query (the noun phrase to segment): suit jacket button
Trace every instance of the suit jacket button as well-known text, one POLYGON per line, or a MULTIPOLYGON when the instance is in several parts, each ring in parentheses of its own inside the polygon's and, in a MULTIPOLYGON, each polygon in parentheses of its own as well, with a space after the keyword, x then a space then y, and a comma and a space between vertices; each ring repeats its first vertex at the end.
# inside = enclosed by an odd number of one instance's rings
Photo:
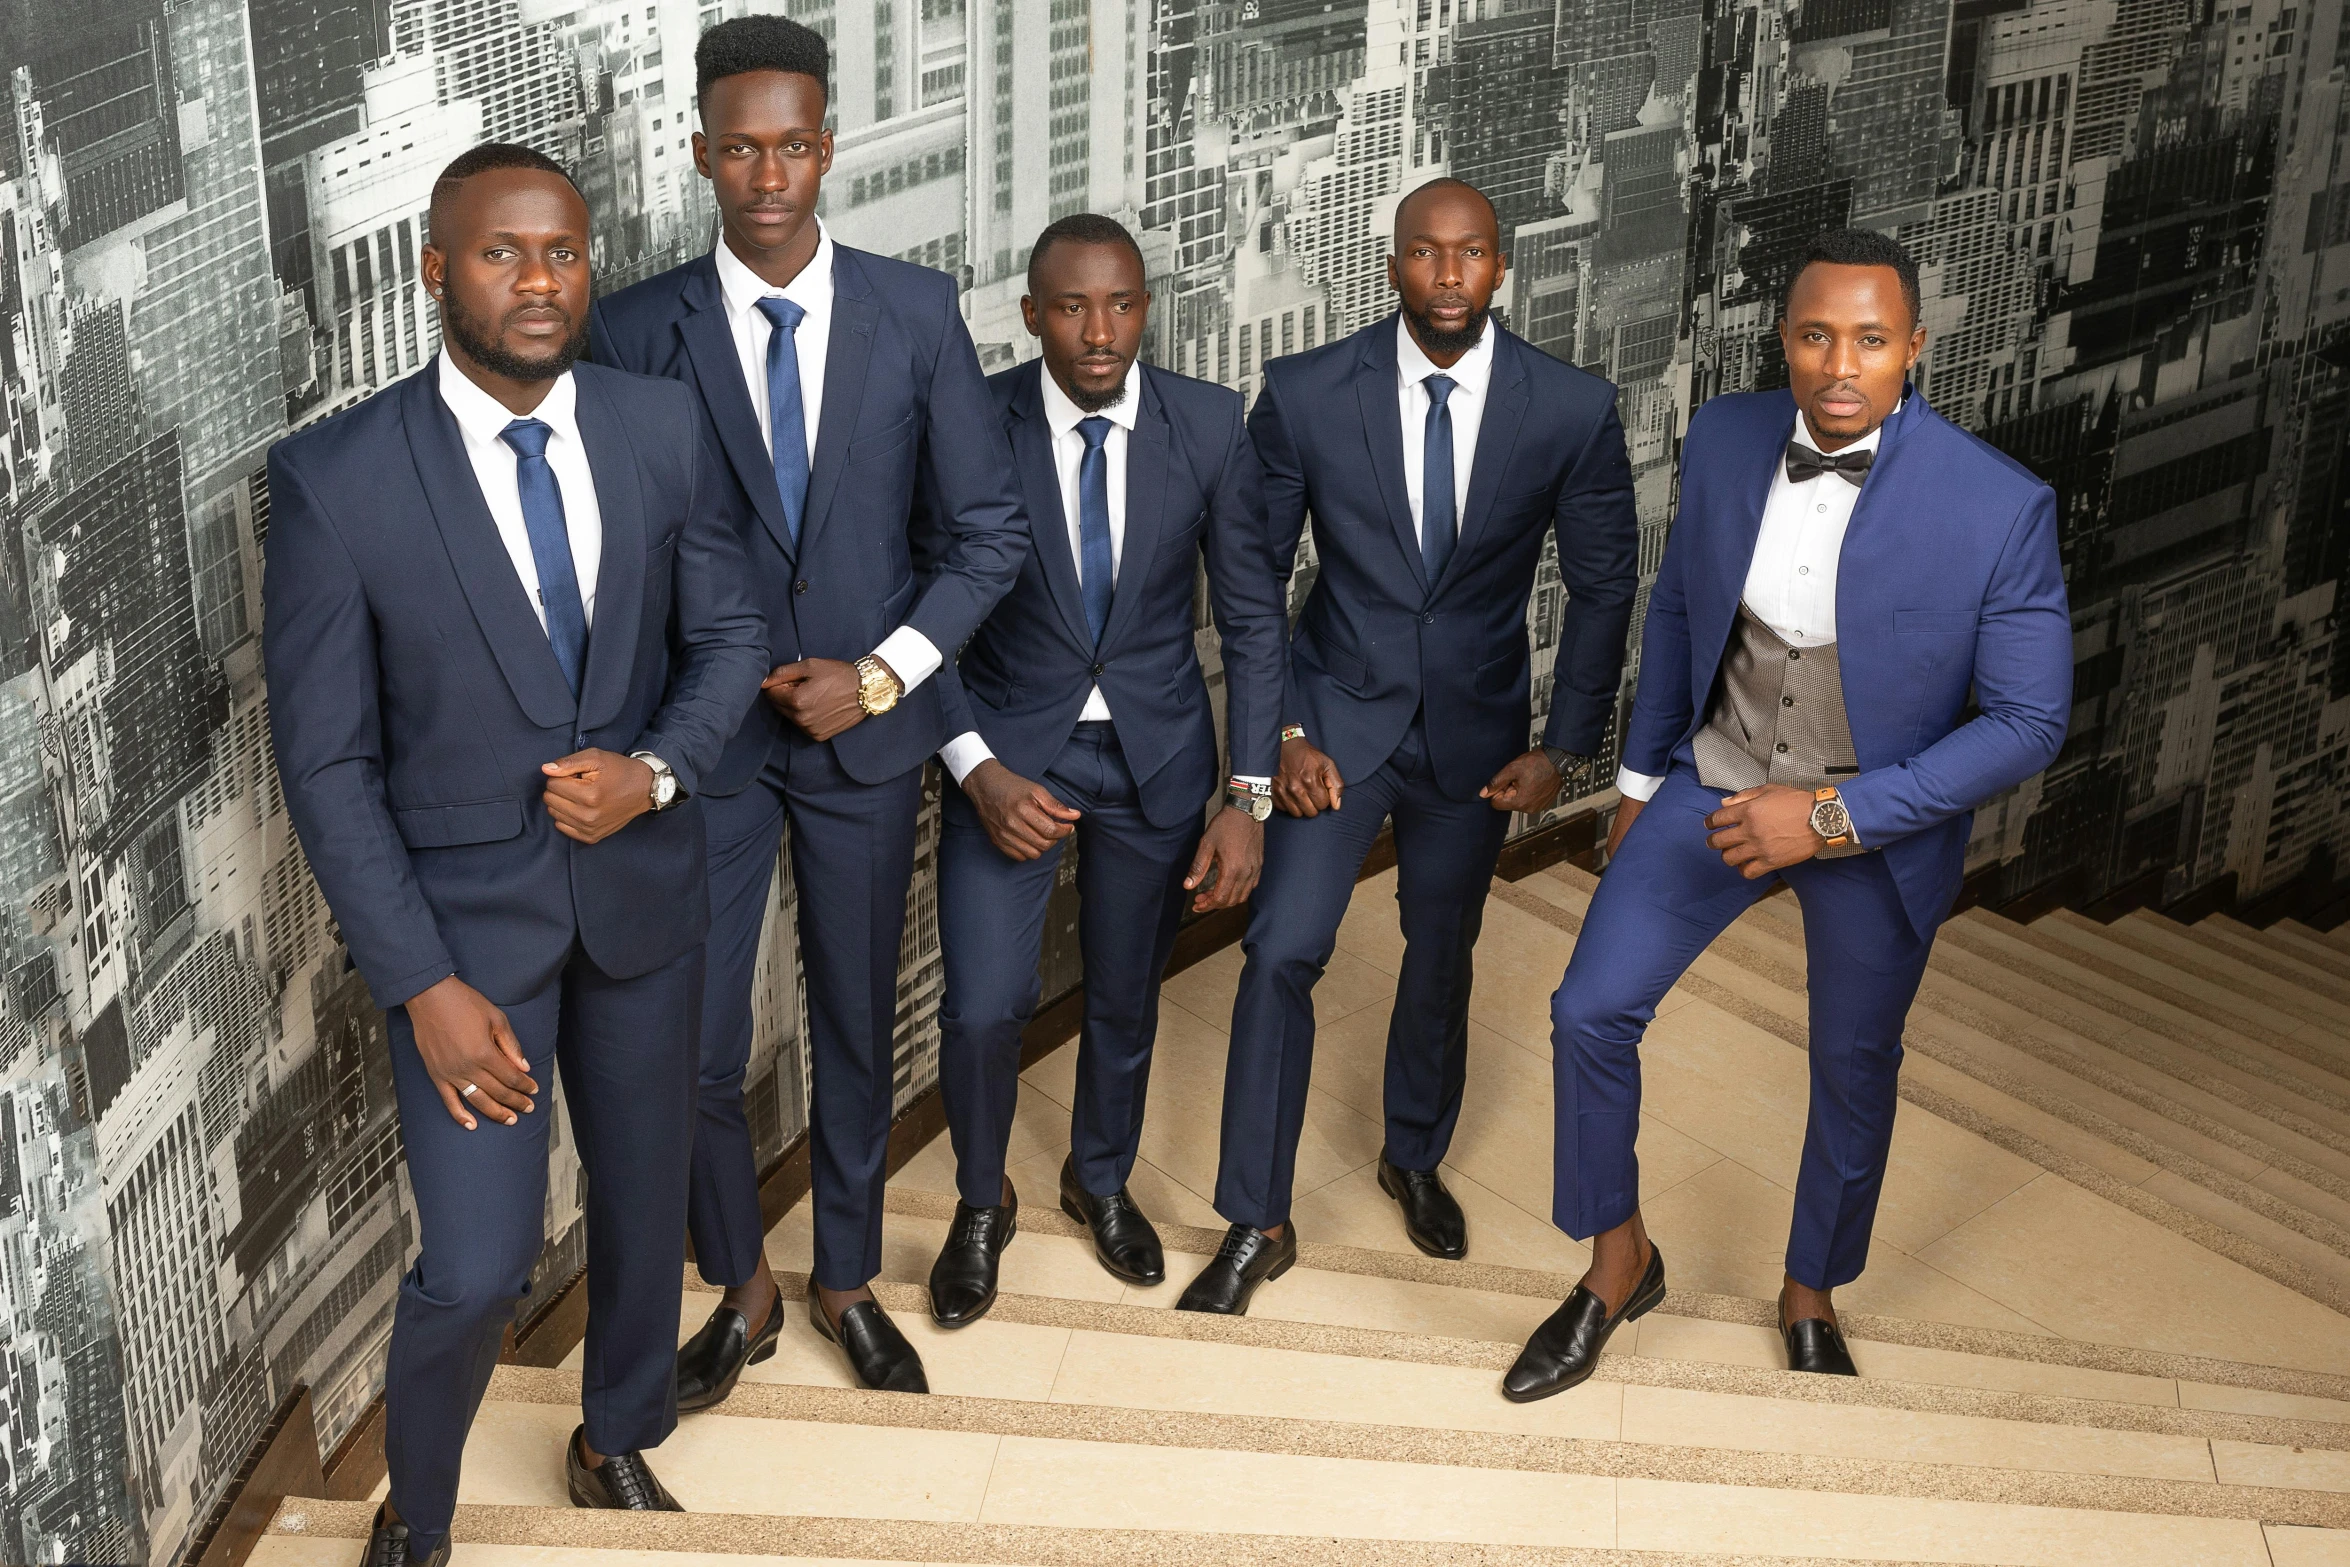
POLYGON ((798 579, 794 585, 794 590, 795 594, 803 594, 808 591, 809 585, 806 579, 798 579))
POLYGON ((1427 613, 1423 615, 1422 622, 1425 625, 1431 625, 1435 622, 1436 616, 1432 613, 1427 613))
POLYGON ((1105 671, 1106 665, 1102 663, 1095 663, 1091 669, 1091 674, 1095 677, 1101 676, 1105 671))

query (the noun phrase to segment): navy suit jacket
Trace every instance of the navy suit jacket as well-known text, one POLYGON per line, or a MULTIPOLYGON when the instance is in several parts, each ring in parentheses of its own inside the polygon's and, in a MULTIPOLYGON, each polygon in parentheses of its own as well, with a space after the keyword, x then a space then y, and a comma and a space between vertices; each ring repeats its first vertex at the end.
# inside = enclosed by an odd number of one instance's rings
POLYGON ((1470 799, 1530 743, 1530 655, 1525 617, 1545 532, 1554 532, 1567 601, 1560 629, 1545 742, 1585 756, 1598 752, 1617 694, 1636 581, 1637 533, 1631 478, 1612 385, 1542 353, 1496 324, 1493 369, 1456 546, 1439 581, 1428 582, 1406 490, 1397 378, 1397 318, 1393 315, 1341 341, 1271 362, 1249 424, 1265 474, 1269 518, 1283 575, 1291 569, 1305 515, 1311 511, 1319 572, 1293 635, 1287 714, 1352 782, 1379 768, 1423 710, 1436 779, 1447 796, 1470 799))
POLYGON ((1260 475, 1237 392, 1145 365, 1139 368, 1139 409, 1127 446, 1125 532, 1110 614, 1098 650, 1090 634, 1043 402, 1040 359, 989 377, 1013 451, 1035 544, 1013 588, 941 680, 949 736, 975 730, 1013 773, 1040 779, 1068 741, 1095 683, 1104 693, 1149 821, 1167 828, 1199 813, 1218 787, 1216 738, 1194 633, 1196 562, 1205 555, 1211 608, 1222 639, 1232 772, 1269 776, 1275 771, 1287 625, 1285 594, 1264 517, 1260 475))
MULTIPOLYGON (((1936 414, 1912 387, 1884 430, 1842 544, 1836 590, 1838 661, 1860 774, 1838 784, 1862 845, 1883 850, 1916 930, 1931 933, 1956 897, 1974 807, 2044 768, 2059 752, 2070 716, 2073 648, 2052 489, 2019 464, 1936 414)), ((1748 575, 1769 490, 1795 426, 1796 404, 1787 391, 1717 396, 1695 414, 1685 442, 1679 509, 1649 602, 1636 700, 1622 754, 1625 766, 1661 776, 1675 757, 1690 762, 1689 739, 1703 721, 1748 575)))
MULTIPOLYGON (((861 658, 901 625, 912 625, 949 660, 1009 588, 1029 545, 999 416, 958 309, 955 282, 944 274, 834 242, 835 301, 818 430, 800 541, 793 545, 725 310, 715 262, 709 254, 600 300, 591 316, 591 354, 630 371, 682 380, 698 394, 706 434, 732 473, 724 496, 750 568, 752 595, 767 618, 775 662, 861 658), (940 501, 933 527, 918 532, 913 521, 918 475, 928 477, 940 501)), ((863 720, 831 742, 843 769, 862 783, 879 783, 922 764, 947 738, 940 693, 932 680, 915 688, 889 713, 863 720)), ((746 704, 735 736, 705 785, 706 793, 735 793, 755 778, 789 723, 763 698, 746 704)))
POLYGON ((657 753, 693 795, 767 668, 764 628, 744 589, 740 546, 708 501, 719 479, 705 460, 691 398, 675 387, 584 364, 576 368, 577 418, 602 515, 602 554, 582 691, 576 702, 484 501, 457 424, 438 393, 437 362, 347 411, 276 444, 268 458, 273 517, 266 544, 264 649, 275 754, 290 815, 317 880, 377 1004, 392 1008, 452 973, 501 1004, 542 991, 578 945, 611 976, 645 974, 702 941, 706 930, 705 834, 695 802, 637 819, 594 847, 561 836, 544 809, 542 764, 586 747, 657 753))

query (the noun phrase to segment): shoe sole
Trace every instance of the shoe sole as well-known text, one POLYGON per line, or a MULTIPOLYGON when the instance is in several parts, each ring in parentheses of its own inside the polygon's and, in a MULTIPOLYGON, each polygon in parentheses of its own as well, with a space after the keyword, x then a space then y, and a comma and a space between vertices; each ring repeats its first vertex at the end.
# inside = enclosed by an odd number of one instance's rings
POLYGON ((1521 1393, 1513 1391, 1504 1384, 1501 1390, 1505 1399, 1513 1403, 1526 1404, 1552 1397, 1581 1385, 1595 1375, 1607 1342, 1620 1327, 1648 1313, 1666 1298, 1667 1289, 1661 1283, 1653 1295, 1628 1302, 1625 1310, 1609 1327, 1589 1367, 1579 1375, 1542 1388, 1521 1393))
MULTIPOLYGON (((1407 1239, 1424 1254, 1438 1260, 1464 1260, 1467 1250, 1466 1239, 1458 1250, 1443 1249, 1429 1243, 1407 1220, 1404 1226, 1407 1239)), ((1382 1166, 1377 1179, 1381 1190, 1401 1206, 1404 1196, 1389 1179, 1386 1168, 1382 1166)))
MULTIPOLYGON (((1164 1271, 1151 1275, 1128 1272, 1115 1267, 1101 1251, 1099 1243, 1095 1241, 1093 1249, 1098 1263, 1107 1273, 1125 1283, 1146 1288, 1157 1286, 1165 1281, 1164 1271)), ((1063 1212, 1074 1221, 1086 1227, 1089 1240, 1092 1236, 1090 1220, 1074 1200, 1063 1194, 1060 1199, 1060 1206, 1063 1212)))

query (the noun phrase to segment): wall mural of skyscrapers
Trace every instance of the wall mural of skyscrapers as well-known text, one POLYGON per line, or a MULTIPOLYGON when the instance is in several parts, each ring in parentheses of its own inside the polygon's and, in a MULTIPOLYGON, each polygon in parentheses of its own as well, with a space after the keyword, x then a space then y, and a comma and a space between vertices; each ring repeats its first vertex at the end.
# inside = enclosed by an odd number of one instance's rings
MULTIPOLYGON (((2350 657, 2337 602, 2350 556, 2350 43, 2341 0, 862 0, 782 0, 835 44, 838 153, 823 212, 843 240, 955 272, 990 368, 1027 355, 1017 309, 1027 242, 1047 220, 1085 208, 1122 214, 1142 236, 1155 290, 1155 360, 1253 393, 1265 360, 1349 333, 1384 314, 1383 239, 1398 195, 1439 172, 1487 189, 1509 232, 1508 320, 1543 348, 1619 383, 1651 574, 1670 518, 1678 438, 1707 396, 1780 383, 1774 305, 1809 234, 1847 221, 1894 231, 1924 258, 1931 347, 1919 390, 2057 484, 2076 621, 2075 725, 2057 765, 1981 814, 1969 866, 1992 897, 2263 891, 2343 869, 2350 657)), ((0 0, 0 409, 0 1284, 0 1561, 167 1561, 188 1543, 272 1407, 306 1383, 331 1446, 374 1398, 396 1281, 415 1239, 391 1111, 384 1036, 290 835, 272 768, 256 641, 266 445, 417 370, 438 342, 416 267, 433 173, 476 139, 526 140, 572 166, 595 209, 601 286, 633 282, 708 245, 713 211, 690 158, 695 37, 747 0, 0 0)), ((771 1155, 800 1131, 805 1078, 786 880, 762 971, 753 1107, 771 1155)), ((900 983, 901 1103, 935 1079, 936 934, 924 870, 900 983)), ((543 1284, 578 1265, 576 1166, 558 1149, 543 1284)), ((1541 670, 1562 598, 1547 570, 1528 618, 1541 670)), ((1067 918, 1048 938, 1048 992, 1074 976, 1067 918)))

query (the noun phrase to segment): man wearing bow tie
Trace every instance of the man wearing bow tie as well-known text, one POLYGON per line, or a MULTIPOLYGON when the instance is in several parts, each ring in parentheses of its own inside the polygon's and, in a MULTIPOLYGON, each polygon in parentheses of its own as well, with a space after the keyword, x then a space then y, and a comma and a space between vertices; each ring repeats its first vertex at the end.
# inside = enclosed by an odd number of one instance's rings
POLYGON ((1614 1329, 1663 1299, 1663 1266, 1638 1213, 1639 1043, 1660 999, 1713 938, 1783 878, 1803 906, 1808 957, 1810 1105, 1780 1303, 1790 1369, 1855 1376, 1830 1293, 1863 1272, 1894 1121, 1901 1034, 1937 929, 1957 894, 1973 808, 2047 766, 2063 741, 2071 699, 2071 633, 2050 488, 1997 450, 1939 417, 1907 383, 1924 345, 1915 260, 1880 233, 1844 229, 1816 239, 1788 291, 1780 324, 1790 390, 1715 398, 1691 421, 1679 510, 1651 597, 1606 874, 1553 1005, 1557 1121, 1554 1222, 1593 1244, 1591 1269, 1506 1375, 1505 1395, 1525 1402, 1585 1381, 1614 1329))

